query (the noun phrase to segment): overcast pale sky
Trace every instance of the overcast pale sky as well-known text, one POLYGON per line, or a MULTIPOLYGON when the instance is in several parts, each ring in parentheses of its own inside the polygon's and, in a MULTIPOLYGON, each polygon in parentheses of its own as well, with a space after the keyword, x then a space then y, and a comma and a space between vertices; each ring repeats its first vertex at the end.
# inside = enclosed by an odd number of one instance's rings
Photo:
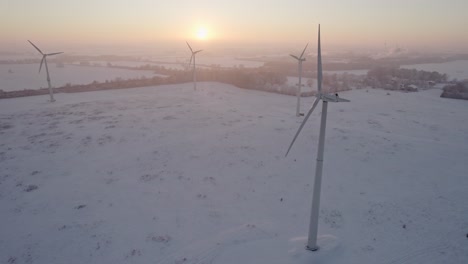
POLYGON ((381 46, 385 43, 418 49, 450 50, 468 52, 468 0, 389 0, 385 1, 375 0, 238 0, 169 0, 165 1, 149 0, 82 0, 76 1, 54 0, 0 0, 1 33, 0 50, 24 44, 26 39, 31 39, 44 43, 54 42, 64 44, 76 43, 80 45, 118 43, 123 45, 146 44, 197 39, 208 42, 263 43, 286 43, 315 41, 317 24, 321 22, 323 39, 326 43, 339 47, 372 47, 381 46))

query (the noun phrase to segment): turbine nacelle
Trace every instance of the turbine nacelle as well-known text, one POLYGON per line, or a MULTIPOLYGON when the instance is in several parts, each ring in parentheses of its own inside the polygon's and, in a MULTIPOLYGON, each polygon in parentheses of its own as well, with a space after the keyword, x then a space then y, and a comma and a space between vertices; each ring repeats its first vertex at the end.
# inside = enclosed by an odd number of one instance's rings
POLYGON ((29 40, 27 41, 43 56, 40 64, 39 73, 41 72, 42 66, 44 63, 45 61, 46 63, 46 58, 47 56, 51 56, 61 54, 64 52, 58 52, 45 54, 34 44, 29 40))
MULTIPOLYGON (((186 40, 186 43, 190 50, 192 54, 190 58, 189 65, 193 64, 192 63, 192 60, 195 61, 195 55, 198 54, 198 53, 204 51, 202 50, 193 51, 193 50, 189 43, 186 40)), ((194 65, 195 67, 195 63, 194 61, 194 65)))
POLYGON ((201 50, 193 51, 193 50, 189 43, 186 41, 186 43, 190 50, 192 54, 192 57, 195 53, 196 54, 200 52, 204 50, 201 50))
POLYGON ((308 43, 307 43, 300 56, 297 56, 290 54, 290 56, 299 61, 304 61, 307 59, 303 58, 303 56, 304 55, 306 48, 307 50, 308 44, 308 43))
POLYGON ((290 54, 290 56, 299 61, 303 61, 302 62, 307 60, 305 58, 301 58, 294 55, 290 54))

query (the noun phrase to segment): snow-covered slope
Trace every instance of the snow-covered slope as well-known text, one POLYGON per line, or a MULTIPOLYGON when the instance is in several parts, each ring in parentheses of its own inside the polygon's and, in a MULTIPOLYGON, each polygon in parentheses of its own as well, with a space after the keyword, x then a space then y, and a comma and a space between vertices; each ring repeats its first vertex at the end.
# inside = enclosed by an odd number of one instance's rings
MULTIPOLYGON (((0 100, 0 263, 323 263, 468 263, 468 179, 467 175, 468 147, 467 101, 439 98, 440 91, 432 90, 409 94, 372 90, 351 91, 341 94, 352 103, 330 104, 328 120, 319 230, 321 250, 313 253, 304 249, 309 218, 319 121, 319 111, 313 114, 288 157, 283 156, 302 119, 295 118, 295 97, 245 90, 219 83, 200 83, 196 92, 190 84, 74 94, 57 94, 55 103, 46 102, 47 96, 0 100)), ((310 106, 314 98, 304 98, 304 105, 310 106)))

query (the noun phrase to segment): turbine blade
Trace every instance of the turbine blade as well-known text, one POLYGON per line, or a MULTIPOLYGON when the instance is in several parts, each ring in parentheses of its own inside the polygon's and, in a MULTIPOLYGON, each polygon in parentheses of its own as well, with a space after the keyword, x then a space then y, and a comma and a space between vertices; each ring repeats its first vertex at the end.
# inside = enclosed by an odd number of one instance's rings
POLYGON ((300 56, 300 59, 302 59, 306 49, 307 49, 309 43, 307 43, 303 51, 300 56))
POLYGON ((192 53, 196 54, 203 51, 204 50, 199 50, 192 53))
POLYGON ((193 53, 193 51, 191 47, 187 41, 186 42, 186 43, 188 46, 191 52, 193 53))
POLYGON ((44 62, 46 58, 46 55, 44 55, 42 59, 40 64, 39 73, 41 72, 41 69, 44 62))
POLYGON ((337 98, 337 102, 352 102, 350 100, 338 97, 337 98))
POLYGON ((65 52, 55 52, 57 53, 53 53, 45 54, 48 56, 56 55, 64 53, 65 52))
POLYGON ((320 29, 320 25, 319 23, 318 32, 318 48, 317 67, 317 78, 318 90, 319 94, 321 94, 322 88, 322 63, 321 52, 321 48, 320 29))
POLYGON ((301 131, 303 128, 308 119, 318 104, 321 98, 319 97, 318 96, 314 103, 312 107, 307 114, 304 119, 294 137, 287 151, 285 156, 287 156, 292 147, 301 131))
POLYGON ((30 41, 28 40, 29 43, 38 51, 43 55, 45 54, 34 44, 30 41))
POLYGON ((297 56, 290 54, 290 56, 297 60, 300 60, 297 56))
POLYGON ((190 56, 189 67, 191 65, 192 61, 194 55, 192 54, 191 58, 190 56))
POLYGON ((350 100, 342 98, 339 97, 338 94, 326 94, 322 95, 322 97, 325 101, 332 102, 350 102, 350 100))

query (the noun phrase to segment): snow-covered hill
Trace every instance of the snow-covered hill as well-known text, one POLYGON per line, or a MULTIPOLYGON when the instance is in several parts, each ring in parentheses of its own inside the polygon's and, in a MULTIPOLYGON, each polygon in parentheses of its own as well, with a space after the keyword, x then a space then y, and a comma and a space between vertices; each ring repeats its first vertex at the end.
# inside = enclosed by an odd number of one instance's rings
MULTIPOLYGON (((196 92, 189 84, 73 94, 56 94, 56 103, 47 103, 47 96, 0 100, 0 263, 270 263, 468 263, 468 181, 467 172, 468 150, 468 105, 466 101, 440 98, 440 91, 432 90, 408 94, 374 90, 356 90, 343 93, 342 97, 351 99, 351 103, 330 104, 329 108, 319 230, 321 250, 313 253, 304 249, 308 225, 319 122, 319 111, 313 114, 288 157, 283 156, 301 121, 295 115, 295 97, 241 89, 220 83, 200 83, 196 92)), ((305 98, 303 111, 307 111, 314 98, 305 98)))

